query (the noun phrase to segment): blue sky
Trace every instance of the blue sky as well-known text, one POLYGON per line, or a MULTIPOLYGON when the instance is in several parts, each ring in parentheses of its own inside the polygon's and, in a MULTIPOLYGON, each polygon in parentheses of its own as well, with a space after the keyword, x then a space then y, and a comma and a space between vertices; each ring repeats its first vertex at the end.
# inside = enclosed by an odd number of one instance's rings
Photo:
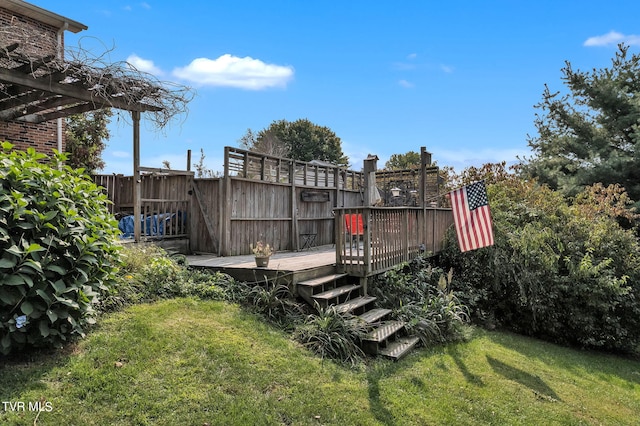
MULTIPOLYGON (((567 59, 575 69, 588 70, 610 66, 618 42, 626 42, 635 53, 640 46, 640 1, 627 1, 449 1, 266 1, 218 0, 212 1, 30 0, 34 4, 87 25, 89 29, 78 34, 65 33, 67 48, 80 46, 112 62, 127 61, 165 81, 176 82, 194 88, 195 94, 187 112, 160 131, 143 122, 141 132, 142 166, 160 167, 165 159, 176 169, 186 169, 186 151, 192 149, 194 163, 204 149, 207 168, 222 171, 223 146, 237 146, 248 128, 259 131, 275 120, 305 118, 332 129, 342 140, 343 150, 358 171, 368 153, 378 154, 380 168, 394 152, 400 154, 426 146, 438 163, 461 170, 467 166, 500 161, 515 162, 517 156, 528 155, 527 134, 534 134, 535 104, 540 102, 545 82, 553 90, 562 90, 561 69, 567 59)), ((132 173, 132 132, 128 113, 120 112, 110 126, 111 138, 103 155, 107 165, 104 173, 132 173)))

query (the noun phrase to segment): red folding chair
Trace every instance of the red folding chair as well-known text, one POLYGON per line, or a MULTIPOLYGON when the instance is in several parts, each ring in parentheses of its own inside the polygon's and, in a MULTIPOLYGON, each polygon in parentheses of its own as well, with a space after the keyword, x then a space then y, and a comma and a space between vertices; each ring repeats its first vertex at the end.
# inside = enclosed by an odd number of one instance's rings
POLYGON ((362 214, 345 214, 345 220, 346 232, 351 238, 351 245, 353 245, 354 241, 358 241, 360 237, 364 236, 364 228, 362 214))

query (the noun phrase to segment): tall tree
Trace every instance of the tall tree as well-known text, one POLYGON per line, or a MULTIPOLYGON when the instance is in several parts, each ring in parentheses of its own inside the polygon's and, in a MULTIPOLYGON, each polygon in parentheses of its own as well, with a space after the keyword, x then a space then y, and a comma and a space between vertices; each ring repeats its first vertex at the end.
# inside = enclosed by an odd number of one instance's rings
POLYGON ((268 154, 291 158, 302 161, 320 160, 343 166, 348 166, 348 157, 343 153, 340 138, 329 128, 315 124, 307 119, 300 119, 293 122, 282 120, 275 121, 267 128, 255 133, 250 128, 240 140, 242 146, 251 150, 268 154))
POLYGON ((627 46, 620 45, 610 68, 598 69, 588 72, 575 71, 568 61, 562 70, 564 83, 569 89, 569 93, 552 92, 545 86, 542 100, 536 107, 543 111, 536 116, 537 136, 528 139, 535 156, 523 164, 523 171, 567 195, 573 196, 585 187, 595 183, 609 185, 618 183, 623 186, 634 201, 640 201, 640 58, 639 54, 629 55, 627 46))
POLYGON ((264 129, 257 133, 248 128, 246 133, 239 141, 242 147, 246 149, 274 156, 283 157, 288 157, 290 153, 289 146, 284 141, 280 140, 273 130, 268 129, 264 129))
POLYGON ((85 168, 88 173, 93 173, 104 168, 104 162, 101 157, 102 152, 106 146, 105 142, 110 136, 107 126, 113 113, 107 108, 70 116, 66 119, 66 152, 69 154, 68 165, 74 168, 85 168))
POLYGON ((396 170, 400 170, 414 168, 419 167, 421 163, 421 158, 420 154, 414 151, 410 151, 404 154, 395 154, 391 155, 389 159, 385 164, 385 169, 396 170))

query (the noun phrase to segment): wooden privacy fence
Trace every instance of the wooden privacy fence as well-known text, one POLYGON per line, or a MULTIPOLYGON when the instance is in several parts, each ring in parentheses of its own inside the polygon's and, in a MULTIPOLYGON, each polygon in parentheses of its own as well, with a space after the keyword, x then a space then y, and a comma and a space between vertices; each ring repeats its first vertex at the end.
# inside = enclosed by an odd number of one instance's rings
POLYGON ((336 252, 336 262, 340 272, 355 276, 365 277, 386 271, 398 264, 413 259, 422 251, 439 252, 442 248, 442 244, 446 230, 453 224, 451 209, 437 208, 412 208, 408 207, 390 208, 360 207, 358 208, 335 208, 336 252))
POLYGON ((317 162, 305 162, 272 156, 225 146, 224 176, 216 180, 195 180, 203 201, 197 204, 200 211, 192 222, 198 227, 192 235, 191 247, 197 251, 213 251, 224 256, 248 253, 250 244, 262 239, 280 251, 293 251, 334 242, 333 208, 345 206, 361 206, 363 202, 363 180, 362 173, 344 169, 334 165, 317 162), (213 206, 209 202, 210 194, 216 193, 221 201, 213 206), (214 242, 213 250, 208 247, 204 239, 214 242), (210 217, 210 227, 206 226, 205 215, 210 217))

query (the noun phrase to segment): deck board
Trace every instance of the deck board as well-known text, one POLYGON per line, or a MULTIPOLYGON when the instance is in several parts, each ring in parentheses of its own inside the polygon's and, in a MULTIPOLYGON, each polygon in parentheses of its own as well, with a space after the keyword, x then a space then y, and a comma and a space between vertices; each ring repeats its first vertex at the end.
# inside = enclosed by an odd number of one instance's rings
MULTIPOLYGON (((336 260, 335 247, 331 245, 314 248, 306 251, 294 252, 279 252, 272 255, 269 264, 268 268, 258 268, 261 270, 284 271, 298 271, 326 266, 331 266, 336 264, 336 260)), ((190 266, 218 269, 257 269, 253 255, 248 255, 221 257, 213 255, 191 255, 186 258, 190 266)))

